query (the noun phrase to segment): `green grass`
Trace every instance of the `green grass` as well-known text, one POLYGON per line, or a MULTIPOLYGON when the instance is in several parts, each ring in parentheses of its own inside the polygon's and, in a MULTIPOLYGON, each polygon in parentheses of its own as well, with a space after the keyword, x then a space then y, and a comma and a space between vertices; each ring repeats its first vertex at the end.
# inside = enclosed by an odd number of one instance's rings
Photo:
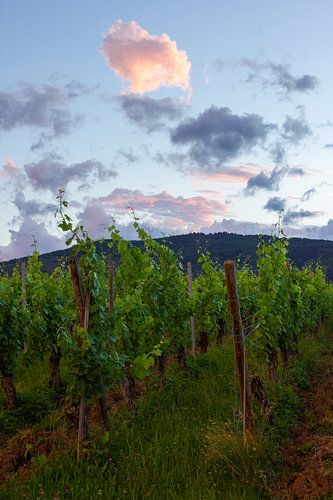
MULTIPOLYGON (((43 498, 100 499, 205 499, 261 499, 270 498, 270 487, 274 477, 279 471, 277 448, 288 439, 291 427, 299 420, 299 406, 298 389, 306 386, 310 373, 317 366, 327 341, 324 334, 320 340, 307 339, 300 347, 301 357, 295 361, 289 371, 289 378, 293 383, 286 381, 280 372, 281 382, 268 389, 274 406, 275 420, 273 429, 263 422, 256 408, 257 433, 247 444, 243 444, 239 414, 239 398, 235 383, 234 357, 232 344, 228 341, 223 347, 213 349, 208 353, 190 361, 188 370, 182 374, 176 366, 170 366, 167 372, 167 386, 163 392, 159 392, 157 380, 152 378, 147 396, 136 401, 135 410, 132 414, 120 407, 112 412, 110 433, 103 433, 101 429, 95 427, 93 439, 86 444, 86 458, 78 467, 75 463, 73 449, 66 449, 52 458, 47 457, 46 464, 43 457, 34 459, 32 478, 21 482, 17 476, 0 489, 0 499, 17 500, 43 498)), ((41 382, 40 391, 44 387, 44 407, 48 414, 38 425, 40 429, 60 426, 61 417, 52 408, 52 398, 46 390, 46 377, 41 382)), ((250 358, 250 371, 262 373, 264 369, 258 360, 250 358)), ((29 374, 24 373, 29 392, 37 382, 34 376, 29 384, 29 374)))

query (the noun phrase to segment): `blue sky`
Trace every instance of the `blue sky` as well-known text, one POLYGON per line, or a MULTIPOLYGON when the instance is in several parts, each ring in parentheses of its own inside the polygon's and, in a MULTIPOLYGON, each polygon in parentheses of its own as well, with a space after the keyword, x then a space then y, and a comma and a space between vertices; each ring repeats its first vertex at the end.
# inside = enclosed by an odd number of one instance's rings
POLYGON ((104 235, 104 227, 114 217, 126 237, 133 237, 127 207, 132 206, 153 235, 225 230, 247 233, 271 231, 279 210, 283 210, 287 234, 333 239, 332 180, 331 165, 333 154, 333 118, 331 110, 333 72, 328 53, 333 41, 331 26, 333 4, 328 1, 315 2, 307 0, 290 2, 236 1, 87 1, 3 0, 0 5, 1 29, 0 131, 1 255, 3 259, 25 255, 31 252, 32 233, 38 238, 40 252, 64 247, 50 207, 55 204, 57 189, 65 187, 71 213, 76 220, 84 223, 94 237, 104 235))

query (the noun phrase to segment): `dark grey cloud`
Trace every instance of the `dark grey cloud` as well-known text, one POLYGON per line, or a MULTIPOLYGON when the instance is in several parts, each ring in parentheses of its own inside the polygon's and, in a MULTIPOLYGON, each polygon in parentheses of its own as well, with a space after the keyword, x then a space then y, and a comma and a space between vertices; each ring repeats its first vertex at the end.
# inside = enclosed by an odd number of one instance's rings
POLYGON ((182 153, 177 152, 169 153, 156 152, 151 158, 158 164, 162 164, 168 167, 174 168, 181 171, 191 170, 191 166, 189 163, 187 155, 182 153))
MULTIPOLYGON (((286 165, 287 163, 288 152, 291 147, 300 146, 305 139, 312 135, 312 130, 305 117, 305 110, 303 106, 298 106, 296 109, 298 114, 296 117, 286 116, 282 125, 277 128, 277 136, 268 148, 271 157, 276 165, 286 165)), ((294 167, 294 173, 297 175, 302 174, 298 168, 298 172, 294 167)), ((294 175, 291 171, 289 175, 294 175)))
POLYGON ((301 201, 309 201, 317 192, 316 188, 314 187, 311 188, 304 192, 301 198, 301 201))
POLYGON ((117 153, 120 158, 126 161, 126 163, 131 164, 138 163, 140 160, 141 159, 139 155, 135 154, 131 149, 127 150, 122 149, 118 149, 117 153))
POLYGON ((262 117, 256 114, 248 114, 240 115, 234 114, 228 107, 220 107, 212 106, 196 117, 184 121, 171 131, 171 140, 174 145, 190 145, 188 153, 192 162, 204 169, 208 170, 212 167, 219 167, 230 160, 234 159, 244 153, 248 152, 258 145, 264 142, 267 136, 276 126, 264 122, 262 117))
POLYGON ((299 76, 293 75, 288 64, 278 64, 268 60, 264 63, 260 63, 254 59, 246 58, 242 58, 238 64, 250 70, 246 80, 247 83, 255 82, 259 82, 263 88, 274 87, 284 94, 290 94, 294 92, 305 93, 315 90, 319 83, 315 75, 304 74, 299 76))
POLYGON ((306 173, 305 172, 304 168, 300 167, 290 167, 288 171, 288 175, 291 176, 302 176, 306 173))
POLYGON ((32 217, 38 215, 44 215, 55 211, 55 208, 40 201, 34 199, 30 200, 26 200, 24 193, 21 191, 17 191, 13 203, 17 207, 20 216, 24 218, 27 217, 32 217))
POLYGON ((49 190, 56 193, 58 189, 64 187, 70 182, 75 181, 81 183, 80 188, 88 186, 95 180, 104 181, 117 176, 116 171, 107 167, 99 161, 91 159, 81 162, 68 165, 64 163, 62 157, 55 155, 50 155, 39 161, 24 165, 24 170, 32 187, 36 190, 49 190))
POLYGON ((282 167, 276 166, 271 172, 267 172, 263 171, 256 175, 249 178, 247 182, 247 185, 245 190, 246 194, 253 195, 257 190, 262 189, 268 191, 276 191, 280 188, 280 183, 287 173, 289 167, 282 167))
POLYGON ((271 197, 273 198, 269 198, 264 207, 267 211, 276 212, 280 212, 285 210, 286 204, 286 200, 278 197, 271 197))
POLYGON ((88 91, 87 87, 74 81, 62 87, 53 85, 36 86, 32 84, 24 83, 17 90, 8 92, 0 91, 0 130, 5 131, 9 131, 13 129, 26 126, 46 129, 49 138, 67 134, 76 126, 81 119, 80 115, 74 115, 70 112, 69 107, 70 101, 88 91))
POLYGON ((330 144, 326 144, 324 147, 327 149, 333 149, 333 143, 328 143, 330 144))
POLYGON ((289 116, 285 116, 287 117, 282 125, 282 131, 281 136, 287 141, 293 144, 297 145, 304 139, 312 134, 311 128, 306 121, 303 116, 293 118, 289 116))
POLYGON ((281 165, 286 162, 286 149, 285 145, 281 142, 281 140, 276 141, 278 142, 273 143, 270 147, 269 151, 271 156, 273 160, 276 165, 281 165))
POLYGON ((289 209, 284 215, 283 220, 284 224, 296 223, 306 218, 310 218, 315 216, 319 213, 315 211, 306 210, 302 209, 297 210, 289 209))
POLYGON ((271 172, 261 171, 260 173, 249 178, 247 182, 247 185, 244 191, 246 195, 253 195, 259 190, 274 191, 278 191, 281 183, 285 176, 301 176, 304 174, 304 170, 300 167, 296 167, 290 168, 287 166, 275 166, 271 172))
POLYGON ((77 98, 93 90, 75 80, 63 86, 51 85, 38 86, 33 84, 23 83, 14 90, 5 92, 6 91, 0 91, 0 131, 5 132, 9 132, 17 128, 26 127, 30 127, 34 129, 43 131, 39 137, 31 146, 31 150, 35 151, 44 147, 44 142, 58 137, 67 135, 73 131, 76 127, 82 123, 83 119, 82 115, 73 113, 70 108, 72 101, 77 98))
POLYGON ((186 107, 181 101, 170 97, 160 99, 156 99, 149 97, 133 95, 124 95, 116 97, 116 99, 129 121, 143 128, 149 133, 164 128, 167 121, 172 121, 179 120, 182 116, 186 107))

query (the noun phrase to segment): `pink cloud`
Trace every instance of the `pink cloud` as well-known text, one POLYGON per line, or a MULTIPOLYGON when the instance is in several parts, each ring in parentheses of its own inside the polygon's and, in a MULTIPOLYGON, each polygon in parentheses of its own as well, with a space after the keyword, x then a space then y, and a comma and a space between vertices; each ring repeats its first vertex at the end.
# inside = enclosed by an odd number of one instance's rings
MULTIPOLYGON (((246 164, 225 168, 219 171, 207 172, 193 171, 193 186, 201 186, 203 181, 214 182, 238 184, 242 184, 248 181, 248 179, 260 173, 261 171, 270 172, 273 168, 266 165, 260 165, 252 163, 248 163, 246 164)), ((297 176, 302 172, 302 175, 314 175, 318 171, 299 165, 291 166, 290 175, 297 176)))
POLYGON ((241 184, 245 182, 251 177, 255 175, 261 171, 263 167, 255 164, 250 163, 248 164, 242 165, 223 169, 223 170, 215 172, 203 172, 195 171, 193 174, 194 180, 193 185, 200 185, 200 181, 218 182, 225 183, 230 183, 241 184))
POLYGON ((101 206, 106 210, 110 210, 114 216, 123 215, 129 212, 129 207, 133 208, 135 212, 144 223, 149 222, 152 226, 157 227, 164 231, 171 232, 177 232, 196 231, 200 230, 203 225, 209 225, 213 223, 215 218, 227 213, 228 209, 223 201, 202 196, 198 196, 186 198, 181 196, 176 197, 164 191, 157 194, 145 194, 138 190, 120 189, 115 189, 110 195, 92 199, 90 203, 96 207, 101 206))
POLYGON ((0 177, 3 176, 9 176, 16 175, 17 171, 17 167, 13 159, 7 158, 3 167, 2 171, 0 171, 0 177))
POLYGON ((111 68, 120 79, 129 82, 129 86, 123 92, 141 94, 156 90, 162 86, 174 86, 190 92, 190 74, 191 64, 185 51, 177 49, 177 44, 167 34, 157 35, 151 35, 135 21, 127 22, 120 20, 113 24, 104 38, 101 50, 111 68))

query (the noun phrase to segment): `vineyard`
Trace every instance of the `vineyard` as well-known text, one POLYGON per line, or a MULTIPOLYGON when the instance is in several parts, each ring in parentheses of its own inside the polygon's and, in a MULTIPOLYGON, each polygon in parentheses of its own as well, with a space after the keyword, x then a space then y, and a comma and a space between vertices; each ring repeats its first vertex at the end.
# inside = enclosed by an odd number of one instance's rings
MULTIPOLYGON (((70 435, 76 437, 69 441, 69 456, 74 468, 91 467, 94 460, 104 475, 111 474, 118 481, 117 465, 112 458, 119 446, 119 428, 124 430, 124 422, 145 422, 149 433, 149 419, 155 418, 161 401, 168 407, 171 392, 182 400, 182 394, 202 372, 212 370, 214 379, 225 378, 230 386, 223 394, 215 385, 217 405, 227 409, 217 419, 220 425, 228 411, 236 423, 242 442, 241 421, 245 420, 244 446, 250 446, 254 435, 261 429, 276 425, 277 417, 264 387, 274 399, 275 389, 289 380, 307 342, 311 343, 320 325, 333 314, 333 292, 320 265, 309 265, 299 270, 288 259, 288 243, 286 239, 275 237, 258 245, 256 273, 247 265, 237 266, 237 286, 232 296, 226 266, 213 260, 204 248, 198 257, 203 272, 192 279, 191 267, 168 247, 155 241, 135 220, 134 226, 143 245, 138 247, 123 239, 114 225, 109 227, 111 253, 99 256, 95 244, 82 226, 76 227, 65 211, 67 203, 60 199, 59 226, 68 236, 67 244, 72 248, 70 263, 62 262, 50 275, 43 271, 37 252, 9 275, 0 276, 0 365, 3 405, 2 415, 17 415, 22 403, 16 384, 16 375, 42 365, 56 409, 66 420, 70 435), (126 416, 120 421, 117 405, 120 398, 126 403, 126 416), (149 410, 142 421, 143 401, 146 397, 150 402, 149 410), (147 394, 151 384, 155 384, 154 405, 147 394), (232 332, 236 355, 236 364, 233 360, 232 332), (100 437, 96 439, 96 427, 101 429, 100 437), (117 255, 117 261, 110 261, 110 255, 117 255), (181 380, 181 391, 177 387, 176 380, 181 380), (237 403, 232 399, 235 391, 237 403)), ((37 445, 25 444, 22 461, 43 468, 53 463, 52 449, 41 451, 37 445)), ((80 493, 63 486, 59 497, 93 498, 80 493)), ((128 490, 123 486, 122 492, 109 496, 101 490, 102 498, 125 498, 128 490)), ((31 498, 36 498, 36 487, 41 498, 54 498, 35 485, 31 498)), ((143 498, 143 492, 136 490, 130 498, 143 498)), ((204 400, 196 400, 197 411, 206 404, 204 400)), ((181 498, 198 498, 193 491, 181 498)), ((59 475, 52 479, 52 485, 62 481, 59 475)), ((183 411, 182 415, 190 421, 193 415, 183 411)), ((5 423, 0 434, 10 433, 5 423)), ((166 463, 170 460, 169 450, 165 449, 166 463)), ((18 474, 20 463, 11 472, 18 474)), ((32 398, 39 396, 37 388, 32 398)), ((221 483, 217 482, 214 487, 221 488, 221 483)))

